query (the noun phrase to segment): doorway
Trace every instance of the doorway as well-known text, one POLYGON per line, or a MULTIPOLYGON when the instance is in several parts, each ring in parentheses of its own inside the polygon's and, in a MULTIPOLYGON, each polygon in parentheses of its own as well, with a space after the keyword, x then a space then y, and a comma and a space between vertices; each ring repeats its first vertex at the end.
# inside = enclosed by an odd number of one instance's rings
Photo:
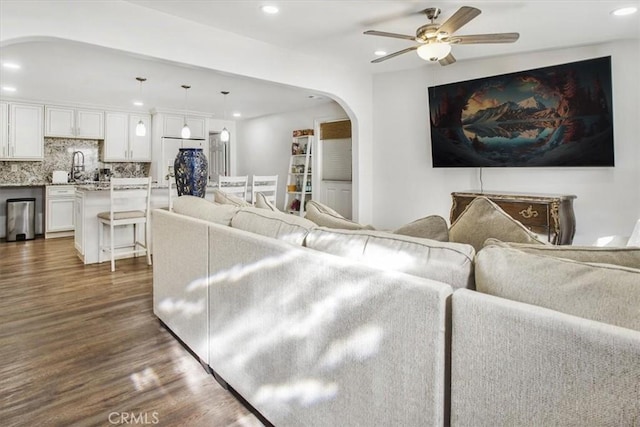
POLYGON ((330 207, 346 218, 352 219, 352 157, 351 120, 343 118, 337 119, 325 119, 316 121, 316 131, 319 136, 315 153, 313 169, 318 172, 314 174, 314 197, 322 203, 330 207))
POLYGON ((218 182, 218 175, 227 176, 230 174, 230 156, 229 141, 223 142, 220 136, 220 132, 211 132, 209 135, 209 181, 213 181, 218 182))

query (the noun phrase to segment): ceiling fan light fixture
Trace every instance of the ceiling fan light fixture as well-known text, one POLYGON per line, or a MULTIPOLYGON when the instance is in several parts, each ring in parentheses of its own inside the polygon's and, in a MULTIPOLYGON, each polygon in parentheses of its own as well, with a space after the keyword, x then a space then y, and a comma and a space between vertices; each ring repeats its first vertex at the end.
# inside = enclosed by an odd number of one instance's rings
POLYGON ((446 57, 451 51, 451 46, 446 43, 430 43, 421 45, 417 49, 417 54, 423 59, 427 61, 435 62, 440 60, 446 57))

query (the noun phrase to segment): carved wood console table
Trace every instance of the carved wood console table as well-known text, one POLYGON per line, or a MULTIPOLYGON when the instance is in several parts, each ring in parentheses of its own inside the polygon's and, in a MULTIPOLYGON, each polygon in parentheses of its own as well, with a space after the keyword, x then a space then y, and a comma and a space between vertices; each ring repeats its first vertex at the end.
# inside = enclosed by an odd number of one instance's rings
POLYGON ((533 232, 547 236, 547 240, 557 245, 567 245, 572 243, 575 232, 575 216, 573 208, 573 200, 577 197, 573 195, 539 194, 495 193, 484 193, 472 190, 465 192, 452 192, 452 206, 450 216, 450 220, 452 224, 465 209, 470 202, 477 197, 482 196, 486 197, 498 205, 508 214, 519 221, 533 232))

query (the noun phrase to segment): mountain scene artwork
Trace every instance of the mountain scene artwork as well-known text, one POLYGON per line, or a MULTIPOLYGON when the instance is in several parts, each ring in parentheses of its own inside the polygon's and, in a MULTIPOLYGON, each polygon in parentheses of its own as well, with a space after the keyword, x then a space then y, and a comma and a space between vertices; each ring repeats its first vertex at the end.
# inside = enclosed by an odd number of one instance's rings
POLYGON ((485 167, 614 166, 611 57, 600 58, 438 86, 428 87, 433 167, 485 167))

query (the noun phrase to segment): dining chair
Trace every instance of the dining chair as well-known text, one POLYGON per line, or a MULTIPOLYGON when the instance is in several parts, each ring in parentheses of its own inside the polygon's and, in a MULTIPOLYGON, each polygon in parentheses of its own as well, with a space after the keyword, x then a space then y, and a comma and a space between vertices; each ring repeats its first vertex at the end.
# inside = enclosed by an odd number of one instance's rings
POLYGON ((233 195, 238 197, 242 199, 242 200, 246 200, 248 183, 248 175, 240 176, 228 176, 218 175, 218 188, 225 193, 233 195))
POLYGON ((103 262, 103 255, 109 252, 111 264, 111 272, 115 271, 115 262, 116 256, 147 254, 147 264, 151 266, 150 239, 150 211, 151 189, 151 176, 143 178, 111 178, 110 185, 110 211, 100 212, 97 216, 100 224, 99 231, 99 262, 103 262), (116 245, 115 231, 117 227, 125 226, 133 226, 133 239, 129 242, 116 245), (145 225, 143 242, 138 240, 138 225, 145 225), (104 234, 107 227, 109 231, 109 244, 104 244, 104 234))
POLYGON ((267 200, 275 205, 276 203, 277 187, 278 179, 278 175, 260 176, 262 175, 252 175, 252 183, 251 190, 252 196, 251 201, 254 205, 256 201, 256 193, 259 192, 263 193, 267 200))

